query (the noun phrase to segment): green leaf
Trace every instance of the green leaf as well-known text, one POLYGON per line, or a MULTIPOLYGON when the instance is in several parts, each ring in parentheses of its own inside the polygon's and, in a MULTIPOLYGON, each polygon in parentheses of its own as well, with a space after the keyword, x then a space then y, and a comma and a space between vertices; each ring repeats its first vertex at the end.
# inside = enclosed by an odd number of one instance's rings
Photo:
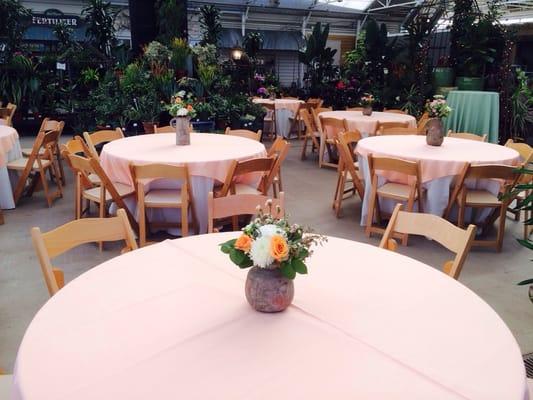
POLYGON ((235 243, 237 239, 232 239, 228 241, 227 242, 220 244, 221 247, 221 251, 226 254, 229 254, 235 243))
POLYGON ((307 267, 303 261, 301 259, 297 258, 293 258, 291 262, 292 269, 301 274, 307 274, 308 272, 307 267))
POLYGON ((533 277, 532 279, 528 279, 520 282, 516 284, 519 285, 523 285, 532 284, 533 282, 533 277))
POLYGON ((283 276, 284 276, 289 279, 294 279, 296 275, 296 273, 289 262, 285 261, 281 263, 281 267, 280 270, 283 276))
POLYGON ((229 251, 230 258, 235 264, 239 265, 244 262, 246 257, 245 253, 240 250, 234 249, 236 248, 231 248, 230 253, 229 251))
POLYGON ((306 248, 302 248, 298 253, 297 258, 300 258, 298 259, 303 260, 308 257, 309 253, 309 252, 306 248))
POLYGON ((244 261, 240 264, 238 265, 241 269, 248 268, 252 266, 253 266, 253 262, 247 254, 243 254, 245 255, 245 257, 244 261))
POLYGON ((533 250, 533 242, 529 240, 517 239, 518 242, 523 246, 530 249, 531 250, 533 250))

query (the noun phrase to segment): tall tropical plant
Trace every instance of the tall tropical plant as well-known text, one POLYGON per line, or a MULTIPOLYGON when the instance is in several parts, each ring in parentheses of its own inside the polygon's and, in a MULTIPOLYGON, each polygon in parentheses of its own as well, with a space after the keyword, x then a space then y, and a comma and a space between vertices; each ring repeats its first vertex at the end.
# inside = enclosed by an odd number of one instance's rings
POLYGON ((108 56, 111 54, 111 47, 115 40, 115 30, 113 22, 113 13, 111 9, 111 4, 102 0, 88 0, 88 6, 82 10, 82 15, 84 16, 87 27, 86 31, 86 35, 95 47, 102 53, 108 56))
POLYGON ((246 53, 250 59, 255 60, 259 52, 263 46, 263 38, 260 32, 248 32, 244 38, 243 43, 244 49, 246 53))
POLYGON ((31 14, 30 10, 22 5, 19 0, 0 0, 0 39, 6 43, 6 47, 4 51, 5 58, 9 59, 13 53, 19 49, 23 38, 24 33, 28 25, 31 14))
POLYGON ((217 46, 222 32, 222 26, 220 22, 220 11, 216 6, 212 5, 205 5, 200 8, 201 17, 200 15, 200 25, 204 34, 200 43, 202 46, 209 44, 217 46))
POLYGON ((173 0, 156 0, 154 5, 157 17, 158 40, 167 45, 176 38, 187 38, 187 17, 186 2, 173 0))

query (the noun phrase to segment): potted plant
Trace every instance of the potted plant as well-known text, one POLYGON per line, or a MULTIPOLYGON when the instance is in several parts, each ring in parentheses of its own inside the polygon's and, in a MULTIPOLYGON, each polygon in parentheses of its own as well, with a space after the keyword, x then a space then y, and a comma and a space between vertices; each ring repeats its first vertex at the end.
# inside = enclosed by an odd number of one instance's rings
POLYGON ((427 144, 433 146, 439 146, 443 143, 444 135, 444 129, 442 121, 442 118, 448 117, 452 110, 446 102, 443 95, 435 95, 433 101, 426 103, 426 110, 430 116, 426 126, 427 130, 426 139, 427 144))
POLYGON ((453 85, 454 79, 454 71, 451 65, 449 56, 443 56, 439 58, 436 66, 433 71, 433 83, 436 88, 445 87, 449 87, 453 85))
POLYGON ((374 104, 375 100, 374 96, 371 94, 365 93, 361 98, 361 104, 364 108, 362 112, 364 114, 362 115, 370 116, 372 113, 372 105, 374 104))
POLYGON ((133 104, 126 112, 126 117, 133 121, 139 121, 142 123, 145 133, 154 133, 154 125, 158 122, 160 115, 163 110, 163 106, 161 102, 155 94, 147 94, 133 99, 133 104))
POLYGON ((191 122, 193 127, 196 131, 203 132, 210 132, 214 130, 215 123, 213 119, 214 114, 213 107, 207 102, 198 102, 193 106, 196 111, 196 116, 191 122))

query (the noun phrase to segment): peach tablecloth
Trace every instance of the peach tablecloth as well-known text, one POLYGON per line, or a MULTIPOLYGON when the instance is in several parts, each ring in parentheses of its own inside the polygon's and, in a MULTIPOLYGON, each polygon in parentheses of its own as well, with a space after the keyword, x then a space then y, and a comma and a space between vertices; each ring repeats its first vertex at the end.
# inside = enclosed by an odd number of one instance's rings
POLYGON ((416 128, 416 119, 412 116, 405 114, 382 112, 373 112, 371 116, 364 116, 361 111, 326 111, 319 114, 323 117, 339 119, 346 119, 348 126, 350 130, 358 130, 363 136, 373 135, 376 131, 379 123, 388 122, 407 122, 411 128, 416 128))
POLYGON ((245 270, 239 270, 218 248, 218 244, 239 234, 225 233, 168 241, 123 255, 94 268, 68 284, 43 306, 29 326, 19 349, 15 368, 13 400, 75 400, 218 399, 256 399, 503 400, 523 400, 528 398, 525 373, 520 351, 514 337, 499 316, 482 300, 467 288, 435 269, 412 259, 365 244, 334 238, 317 250, 309 263, 309 275, 296 278, 294 304, 281 314, 262 314, 251 309, 244 298, 245 270))
POLYGON ((295 116, 298 111, 299 106, 304 102, 302 100, 292 99, 277 99, 273 100, 269 99, 263 99, 255 98, 252 102, 259 104, 274 104, 276 112, 276 126, 277 134, 287 138, 290 134, 291 123, 290 118, 295 116))
MULTIPOLYGON (((385 156, 420 162, 421 179, 427 191, 424 211, 441 216, 448 203, 451 185, 454 177, 460 174, 466 162, 474 164, 497 164, 516 165, 520 159, 519 153, 512 149, 494 144, 469 140, 445 137, 442 145, 438 147, 427 145, 425 136, 413 135, 394 135, 392 136, 377 136, 365 138, 358 142, 356 152, 360 155, 359 164, 365 178, 365 193, 362 210, 362 224, 366 223, 367 207, 371 190, 371 183, 368 167, 367 156, 371 153, 378 156, 385 156)), ((472 182, 472 187, 483 188, 497 193, 499 186, 498 182, 486 181, 472 182)), ((391 211, 394 205, 393 201, 384 201, 380 203, 386 211, 391 211)), ((383 173, 382 176, 393 181, 402 181, 392 174, 383 173)), ((481 220, 485 217, 480 213, 477 217, 481 220)), ((381 183, 387 182, 382 178, 381 183)))
MULTIPOLYGON (((229 167, 233 160, 245 160, 253 158, 266 156, 266 151, 263 143, 240 137, 218 134, 192 133, 190 146, 175 146, 175 134, 158 134, 129 137, 108 143, 103 148, 100 158, 103 168, 112 181, 118 182, 132 186, 132 179, 129 168, 130 163, 148 164, 153 163, 161 163, 175 165, 187 165, 191 176, 191 183, 197 216, 200 227, 200 232, 207 232, 207 193, 213 189, 214 181, 224 182, 229 167)), ((179 221, 181 215, 177 209, 150 209, 147 218, 155 220, 179 221)), ((150 188, 168 189, 177 187, 175 182, 162 180, 146 186, 146 191, 150 188)), ((136 203, 133 198, 126 202, 135 215, 136 203)), ((246 181, 250 183, 257 183, 260 178, 251 175, 246 181)))
POLYGON ((6 167, 6 163, 22 157, 22 152, 17 131, 13 128, 0 124, 0 209, 11 209, 15 207, 12 190, 12 183, 16 183, 17 176, 14 173, 10 180, 10 175, 6 167))

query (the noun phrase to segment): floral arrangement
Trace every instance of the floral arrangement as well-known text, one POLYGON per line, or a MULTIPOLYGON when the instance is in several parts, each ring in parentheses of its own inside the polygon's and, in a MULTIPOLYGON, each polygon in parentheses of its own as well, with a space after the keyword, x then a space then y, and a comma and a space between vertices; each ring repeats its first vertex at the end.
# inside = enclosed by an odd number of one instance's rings
POLYGON ((426 110, 428 113, 430 118, 443 118, 447 117, 451 113, 452 109, 447 103, 443 95, 435 95, 433 100, 426 103, 426 110))
POLYGON ((269 92, 268 91, 265 87, 262 86, 257 89, 257 94, 264 98, 268 97, 269 96, 269 92))
MULTIPOLYGON (((247 268, 253 266, 269 269, 280 269, 281 274, 290 279, 295 279, 296 273, 307 274, 307 268, 305 261, 312 253, 311 247, 326 241, 326 237, 311 233, 311 231, 296 224, 290 224, 286 218, 276 218, 272 212, 272 200, 267 200, 266 205, 269 211, 263 212, 261 206, 257 206, 258 216, 244 228, 240 237, 221 244, 221 251, 229 256, 232 262, 241 268, 247 268)), ((279 215, 281 210, 278 205, 275 209, 275 215, 279 215)))
POLYGON ((193 106, 192 99, 192 94, 188 94, 183 90, 180 91, 171 97, 171 104, 167 105, 167 109, 170 115, 174 117, 187 117, 194 118, 196 115, 196 111, 193 106))
POLYGON ((361 104, 364 106, 372 106, 372 105, 375 101, 374 95, 366 93, 361 97, 361 104))

